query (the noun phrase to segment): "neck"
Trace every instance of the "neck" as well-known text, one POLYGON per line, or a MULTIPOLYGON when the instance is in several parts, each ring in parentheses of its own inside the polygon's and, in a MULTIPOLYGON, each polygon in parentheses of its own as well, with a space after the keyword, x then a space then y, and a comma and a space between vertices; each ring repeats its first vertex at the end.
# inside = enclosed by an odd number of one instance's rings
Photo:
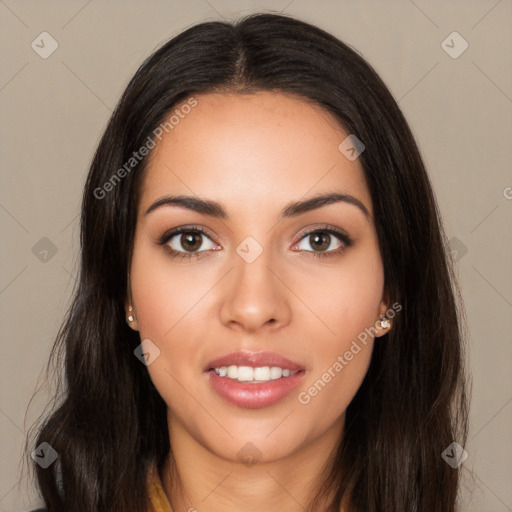
MULTIPOLYGON (((189 435, 179 422, 169 417, 169 427, 172 455, 167 461, 162 471, 162 482, 174 512, 199 512, 205 510, 212 512, 229 512, 242 510, 252 512, 264 510, 268 512, 303 512, 318 492, 334 451, 339 444, 344 418, 312 443, 297 449, 284 458, 278 460, 251 464, 226 459, 217 455, 189 435)), ((311 512, 330 512, 328 505, 334 496, 334 491, 311 512)))

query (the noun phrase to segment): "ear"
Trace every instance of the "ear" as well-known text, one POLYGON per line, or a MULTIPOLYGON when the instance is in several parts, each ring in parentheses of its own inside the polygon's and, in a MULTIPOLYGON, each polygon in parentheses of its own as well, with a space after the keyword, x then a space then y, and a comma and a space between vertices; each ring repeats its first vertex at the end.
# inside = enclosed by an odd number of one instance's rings
POLYGON ((132 301, 130 297, 131 294, 127 294, 125 301, 124 308, 125 306, 125 312, 126 320, 130 328, 131 328, 135 331, 139 330, 135 309, 132 304, 132 301))
MULTIPOLYGON (((386 334, 391 330, 392 326, 392 318, 389 314, 390 308, 390 304, 389 293, 385 290, 383 294, 382 300, 379 306, 379 312, 374 325, 377 332, 375 337, 380 337, 386 334)), ((392 308, 391 310, 394 316, 395 312, 392 308)))

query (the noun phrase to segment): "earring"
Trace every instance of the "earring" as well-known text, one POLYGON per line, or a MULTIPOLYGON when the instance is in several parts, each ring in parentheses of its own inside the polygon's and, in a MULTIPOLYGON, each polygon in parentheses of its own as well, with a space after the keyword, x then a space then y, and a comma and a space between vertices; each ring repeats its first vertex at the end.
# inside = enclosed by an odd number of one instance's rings
POLYGON ((389 321, 384 315, 380 321, 380 326, 384 329, 386 329, 390 327, 391 325, 390 319, 389 321))
POLYGON ((134 320, 134 318, 132 314, 133 309, 131 305, 130 305, 128 309, 129 310, 129 314, 127 318, 128 322, 133 322, 134 320))

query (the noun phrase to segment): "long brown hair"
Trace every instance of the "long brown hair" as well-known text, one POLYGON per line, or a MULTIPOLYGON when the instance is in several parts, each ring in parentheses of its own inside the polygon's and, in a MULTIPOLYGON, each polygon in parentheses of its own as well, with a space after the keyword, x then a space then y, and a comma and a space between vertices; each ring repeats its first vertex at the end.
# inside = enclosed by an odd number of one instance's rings
POLYGON ((324 484, 316 502, 334 493, 333 507, 338 508, 342 499, 350 493, 349 512, 454 512, 461 471, 443 461, 442 453, 453 441, 465 446, 468 402, 464 372, 464 344, 458 293, 437 206, 418 148, 397 103, 370 65, 347 45, 318 28, 289 17, 258 13, 236 23, 212 22, 198 24, 173 38, 146 60, 129 83, 110 120, 93 159, 84 192, 81 222, 81 257, 80 272, 72 303, 52 352, 52 359, 63 362, 64 378, 62 397, 37 429, 37 443, 48 442, 60 456, 47 470, 35 465, 39 487, 49 512, 85 511, 90 512, 144 511, 147 501, 146 479, 151 463, 162 464, 170 454, 165 403, 154 387, 145 368, 132 353, 141 340, 126 324, 124 304, 134 234, 138 187, 148 159, 144 157, 125 173, 117 173, 153 133, 178 103, 203 92, 268 90, 294 94, 323 107, 337 118, 341 126, 366 144, 360 159, 373 204, 389 302, 403 305, 391 331, 374 348, 369 371, 347 411, 344 437, 331 461, 326 461, 324 484), (104 186, 116 174, 122 177, 106 190, 104 186))

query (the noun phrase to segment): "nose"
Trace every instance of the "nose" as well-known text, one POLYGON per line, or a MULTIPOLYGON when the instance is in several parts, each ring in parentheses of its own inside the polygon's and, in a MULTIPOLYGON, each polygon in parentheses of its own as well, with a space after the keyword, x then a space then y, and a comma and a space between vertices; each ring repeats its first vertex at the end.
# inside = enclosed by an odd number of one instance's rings
POLYGON ((290 303, 285 288, 277 276, 278 272, 272 269, 268 256, 265 252, 254 262, 248 263, 235 254, 234 268, 227 278, 219 313, 221 321, 226 326, 246 332, 255 332, 262 329, 276 330, 290 322, 291 314, 290 303))

